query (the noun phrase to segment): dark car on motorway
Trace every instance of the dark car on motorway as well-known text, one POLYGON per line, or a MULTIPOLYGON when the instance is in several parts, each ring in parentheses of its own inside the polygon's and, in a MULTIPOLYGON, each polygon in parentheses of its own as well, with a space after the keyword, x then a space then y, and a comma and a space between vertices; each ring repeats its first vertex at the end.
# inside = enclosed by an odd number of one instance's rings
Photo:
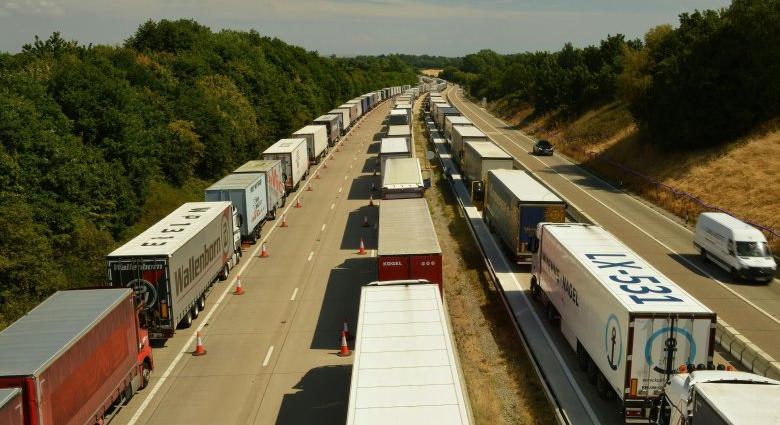
POLYGON ((554 149, 552 144, 547 140, 539 140, 534 144, 533 149, 533 154, 538 155, 553 155, 554 149))

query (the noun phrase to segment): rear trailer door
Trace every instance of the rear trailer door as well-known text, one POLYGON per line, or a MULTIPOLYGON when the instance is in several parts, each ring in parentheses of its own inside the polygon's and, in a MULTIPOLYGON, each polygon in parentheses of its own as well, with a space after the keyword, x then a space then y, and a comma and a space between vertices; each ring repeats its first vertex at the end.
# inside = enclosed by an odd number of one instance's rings
POLYGON ((150 337, 155 338, 173 335, 175 324, 170 313, 172 302, 169 283, 170 281, 168 263, 167 259, 157 258, 112 258, 108 259, 109 286, 116 287, 126 287, 134 289, 136 305, 142 306, 139 315, 140 326, 149 330, 150 337))
MULTIPOLYGON (((545 213, 545 206, 521 205, 519 209, 519 222, 518 231, 519 243, 517 247, 518 260, 522 260, 519 257, 521 253, 525 253, 528 252, 528 247, 531 240, 534 236, 536 231, 536 225, 540 222, 544 221, 545 213)), ((530 260, 530 256, 529 258, 525 260, 530 260)))
POLYGON ((409 257, 405 255, 400 255, 398 256, 382 256, 378 257, 379 266, 378 271, 378 281, 401 280, 409 279, 410 268, 409 265, 409 257))

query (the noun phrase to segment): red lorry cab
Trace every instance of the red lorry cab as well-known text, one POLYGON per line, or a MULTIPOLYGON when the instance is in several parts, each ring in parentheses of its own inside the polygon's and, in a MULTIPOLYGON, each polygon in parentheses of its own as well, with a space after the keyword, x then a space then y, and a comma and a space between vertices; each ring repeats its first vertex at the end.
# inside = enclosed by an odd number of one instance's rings
POLYGON ((57 292, 0 333, 0 388, 21 387, 24 419, 25 425, 78 425, 95 424, 118 403, 132 396, 134 392, 146 385, 153 366, 151 349, 145 331, 139 328, 132 290, 127 288, 110 289, 106 288, 57 292))

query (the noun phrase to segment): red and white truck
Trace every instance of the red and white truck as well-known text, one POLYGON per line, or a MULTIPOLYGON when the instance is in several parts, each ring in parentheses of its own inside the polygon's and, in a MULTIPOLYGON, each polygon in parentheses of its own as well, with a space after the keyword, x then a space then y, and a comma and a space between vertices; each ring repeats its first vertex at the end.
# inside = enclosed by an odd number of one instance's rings
POLYGON ((281 160, 282 164, 282 178, 284 182, 287 193, 295 191, 308 174, 309 162, 309 157, 306 138, 301 138, 281 139, 264 151, 261 158, 268 160, 281 160))
POLYGON ((212 283, 218 279, 226 279, 231 268, 238 263, 241 251, 237 211, 229 201, 185 203, 163 219, 107 256, 108 285, 115 287, 130 287, 135 289, 137 296, 144 306, 140 316, 142 326, 148 329, 150 337, 154 339, 173 337, 176 327, 187 328, 205 306, 205 298, 212 283))
POLYGON ((662 274, 600 226, 577 223, 540 223, 530 247, 533 252, 531 294, 545 305, 549 321, 559 324, 563 336, 577 354, 579 366, 587 375, 599 396, 606 399, 618 399, 626 423, 647 423, 658 410, 666 384, 683 366, 694 365, 697 369, 712 367, 715 346, 716 314, 662 274))
POLYGON ((441 286, 443 282, 442 261, 442 253, 425 198, 391 200, 382 202, 380 209, 378 236, 378 281, 417 279, 423 279, 441 286))
MULTIPOLYGON (((0 333, 0 388, 17 388, 21 390, 23 425, 91 425, 102 422, 122 402, 126 401, 138 390, 147 385, 154 362, 146 331, 139 326, 134 293, 130 288, 101 288, 57 292, 0 333)), ((7 422, 0 412, 0 421, 3 425, 19 423, 7 422)), ((13 420, 18 420, 18 414, 12 411, 13 420)), ((10 409, 15 409, 13 398, 10 409)))
POLYGON ((22 392, 20 388, 4 388, 0 390, 0 424, 7 425, 25 425, 23 405, 22 392))

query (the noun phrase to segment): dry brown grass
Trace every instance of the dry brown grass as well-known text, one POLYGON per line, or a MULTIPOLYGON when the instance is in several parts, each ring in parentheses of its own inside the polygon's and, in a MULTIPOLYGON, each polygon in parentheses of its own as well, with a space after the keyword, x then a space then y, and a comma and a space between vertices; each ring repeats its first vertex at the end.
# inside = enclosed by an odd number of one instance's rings
MULTIPOLYGON (((755 131, 750 135, 717 147, 688 152, 664 152, 642 141, 628 111, 620 105, 611 104, 589 111, 571 122, 561 122, 552 114, 524 122, 530 113, 526 110, 504 117, 514 124, 519 124, 527 132, 550 139, 558 150, 568 155, 598 174, 614 182, 623 182, 627 187, 663 208, 684 218, 687 213, 692 220, 701 210, 695 203, 643 183, 640 179, 621 173, 597 158, 608 157, 667 185, 692 194, 704 202, 730 211, 739 217, 780 230, 780 139, 780 123, 773 123, 755 131), (597 153, 596 159, 583 155, 579 149, 597 153)), ((775 252, 780 251, 780 239, 775 238, 769 240, 775 252)))
POLYGON ((439 75, 443 70, 444 69, 425 69, 420 71, 422 74, 427 76, 434 77, 438 77, 439 75))
POLYGON ((425 166, 432 169, 432 187, 425 192, 444 257, 444 276, 445 296, 460 360, 474 418, 477 424, 501 425, 506 424, 554 424, 553 414, 527 355, 503 306, 500 296, 492 285, 478 249, 474 244, 465 221, 460 215, 457 203, 436 161, 426 161, 425 151, 433 149, 423 132, 423 124, 417 120, 414 127, 417 156, 425 166))

